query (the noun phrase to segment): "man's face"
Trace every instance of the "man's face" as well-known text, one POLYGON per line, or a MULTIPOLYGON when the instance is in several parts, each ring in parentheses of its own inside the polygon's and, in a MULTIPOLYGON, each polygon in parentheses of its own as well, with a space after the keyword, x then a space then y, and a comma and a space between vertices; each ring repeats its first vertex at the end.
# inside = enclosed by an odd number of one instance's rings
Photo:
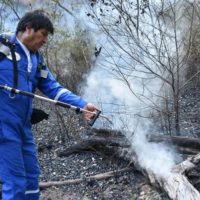
POLYGON ((26 31, 26 40, 25 44, 27 48, 31 51, 36 51, 40 49, 46 42, 47 44, 48 38, 48 31, 45 29, 40 29, 36 31, 32 28, 27 28, 26 31))

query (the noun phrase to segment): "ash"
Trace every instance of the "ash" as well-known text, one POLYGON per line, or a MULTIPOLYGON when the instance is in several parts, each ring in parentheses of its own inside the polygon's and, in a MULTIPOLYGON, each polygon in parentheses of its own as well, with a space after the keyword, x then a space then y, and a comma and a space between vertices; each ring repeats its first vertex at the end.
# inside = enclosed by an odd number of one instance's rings
MULTIPOLYGON (((76 115, 60 108, 52 107, 48 112, 50 116, 48 121, 43 121, 38 124, 33 126, 33 130, 35 135, 36 141, 38 148, 38 154, 40 163, 41 171, 40 181, 44 182, 53 181, 62 181, 72 179, 78 179, 82 178, 84 182, 77 184, 70 184, 63 186, 47 188, 41 191, 41 200, 99 200, 131 200, 135 199, 148 200, 163 200, 168 199, 162 192, 157 190, 148 184, 148 182, 141 173, 135 170, 119 174, 118 170, 128 166, 130 164, 128 161, 121 159, 112 159, 103 155, 100 155, 94 152, 85 152, 75 153, 65 157, 61 157, 57 156, 57 153, 67 148, 76 143, 86 136, 87 131, 89 127, 83 125, 82 120, 76 115), (98 174, 114 170, 118 176, 103 180, 94 180, 92 181, 84 180, 84 177, 92 176, 98 174), (61 123, 60 120, 61 114, 63 121, 67 120, 67 123, 61 123)), ((44 106, 44 102, 41 107, 44 108, 49 108, 49 104, 44 106)))

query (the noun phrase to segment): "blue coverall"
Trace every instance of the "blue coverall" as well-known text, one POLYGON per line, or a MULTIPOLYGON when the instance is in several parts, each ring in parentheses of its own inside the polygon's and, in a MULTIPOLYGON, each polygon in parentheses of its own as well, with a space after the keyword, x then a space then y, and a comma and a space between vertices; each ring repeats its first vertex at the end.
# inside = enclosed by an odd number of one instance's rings
MULTIPOLYGON (((0 90, 0 180, 3 184, 2 193, 3 200, 39 200, 39 195, 38 178, 40 173, 35 144, 31 128, 31 122, 30 122, 32 110, 32 99, 28 97, 17 94, 14 98, 10 98, 10 92, 4 90, 0 90)), ((37 88, 50 98, 65 102, 82 108, 88 103, 78 96, 77 96, 61 86, 55 79, 46 65, 44 69, 48 71, 47 77, 41 77, 41 69, 38 67, 42 57, 36 53, 31 53, 32 67, 30 74, 27 70, 28 61, 25 53, 21 46, 16 39, 16 36, 11 39, 16 45, 15 50, 20 55, 20 59, 17 63, 18 69, 18 89, 30 92, 34 92, 36 88, 37 88)), ((11 87, 13 86, 13 65, 12 60, 9 60, 6 56, 0 60, 0 85, 4 85, 6 84, 11 87)))

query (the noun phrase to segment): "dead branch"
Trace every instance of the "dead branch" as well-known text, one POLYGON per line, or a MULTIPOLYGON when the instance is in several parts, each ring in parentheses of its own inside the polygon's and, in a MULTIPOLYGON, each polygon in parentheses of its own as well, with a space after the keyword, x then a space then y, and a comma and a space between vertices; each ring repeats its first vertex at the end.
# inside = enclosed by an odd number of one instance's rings
POLYGON ((61 8, 69 14, 74 17, 75 17, 73 13, 68 9, 61 4, 59 0, 51 0, 54 2, 61 8))
POLYGON ((39 186, 40 186, 41 189, 43 189, 53 186, 59 186, 71 184, 78 184, 84 182, 89 182, 95 180, 101 180, 113 177, 119 176, 120 174, 120 173, 132 171, 133 169, 133 167, 128 167, 115 171, 111 171, 104 173, 99 174, 92 176, 85 177, 77 179, 72 179, 64 181, 55 181, 45 182, 41 182, 39 186))
MULTIPOLYGON (((123 133, 112 130, 111 131, 100 129, 102 130, 97 130, 95 129, 92 135, 89 139, 85 139, 70 147, 61 152, 58 152, 58 156, 69 156, 70 154, 83 152, 86 151, 93 151, 99 153, 105 154, 109 154, 109 151, 113 153, 114 152, 120 154, 119 150, 120 151, 123 149, 127 150, 130 146, 130 144, 123 133)), ((200 151, 200 139, 196 138, 192 138, 176 136, 169 136, 155 135, 151 135, 147 137, 149 142, 161 143, 171 144, 169 145, 174 145, 179 153, 187 155, 194 155, 199 153, 200 151)))
MULTIPOLYGON (((113 150, 120 147, 127 148, 129 147, 129 145, 118 142, 113 140, 109 140, 104 138, 99 138, 95 137, 97 138, 87 139, 79 142, 79 143, 72 146, 68 148, 63 151, 58 153, 58 156, 69 156, 70 154, 83 152, 84 151, 92 151, 106 153, 106 150, 108 147, 111 152, 113 148, 113 150)), ((109 153, 108 151, 107 153, 109 153)))

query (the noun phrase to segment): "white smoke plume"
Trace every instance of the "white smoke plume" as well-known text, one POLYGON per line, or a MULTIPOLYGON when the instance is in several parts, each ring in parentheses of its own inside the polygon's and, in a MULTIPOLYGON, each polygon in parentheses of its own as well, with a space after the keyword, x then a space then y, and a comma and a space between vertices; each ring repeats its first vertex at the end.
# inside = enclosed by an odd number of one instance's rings
MULTIPOLYGON (((123 129, 127 133, 127 137, 132 144, 132 148, 137 155, 139 163, 142 167, 155 173, 161 176, 167 176, 174 165, 181 161, 181 158, 177 154, 173 147, 162 144, 151 143, 147 141, 147 135, 154 134, 151 130, 152 124, 146 117, 154 106, 160 106, 160 101, 159 96, 161 93, 162 81, 157 78, 151 79, 148 74, 140 73, 139 72, 135 73, 132 79, 129 79, 129 85, 119 76, 115 72, 115 63, 119 66, 125 66, 133 64, 129 58, 125 57, 122 51, 111 42, 104 34, 99 32, 92 25, 92 29, 96 30, 94 37, 98 45, 102 47, 101 53, 95 62, 94 69, 89 75, 87 81, 87 86, 85 90, 85 98, 97 103, 101 106, 102 111, 112 119, 114 123, 114 129, 123 129)), ((173 54, 174 44, 169 41, 169 46, 173 54)), ((130 45, 123 41, 123 46, 128 49, 128 45, 130 45)), ((149 37, 151 37, 151 29, 150 31, 149 37)), ((121 38, 117 38, 119 42, 121 38)), ((154 64, 152 61, 152 69, 154 64)))
POLYGON ((138 127, 139 130, 137 134, 136 134, 131 137, 129 137, 131 141, 132 147, 136 153, 140 164, 143 168, 156 174, 162 177, 167 177, 171 171, 174 165, 181 161, 181 157, 176 153, 176 151, 173 146, 168 146, 164 144, 160 143, 151 143, 147 141, 147 139, 146 134, 150 134, 149 132, 145 133, 145 126, 141 126, 143 127, 138 127))

